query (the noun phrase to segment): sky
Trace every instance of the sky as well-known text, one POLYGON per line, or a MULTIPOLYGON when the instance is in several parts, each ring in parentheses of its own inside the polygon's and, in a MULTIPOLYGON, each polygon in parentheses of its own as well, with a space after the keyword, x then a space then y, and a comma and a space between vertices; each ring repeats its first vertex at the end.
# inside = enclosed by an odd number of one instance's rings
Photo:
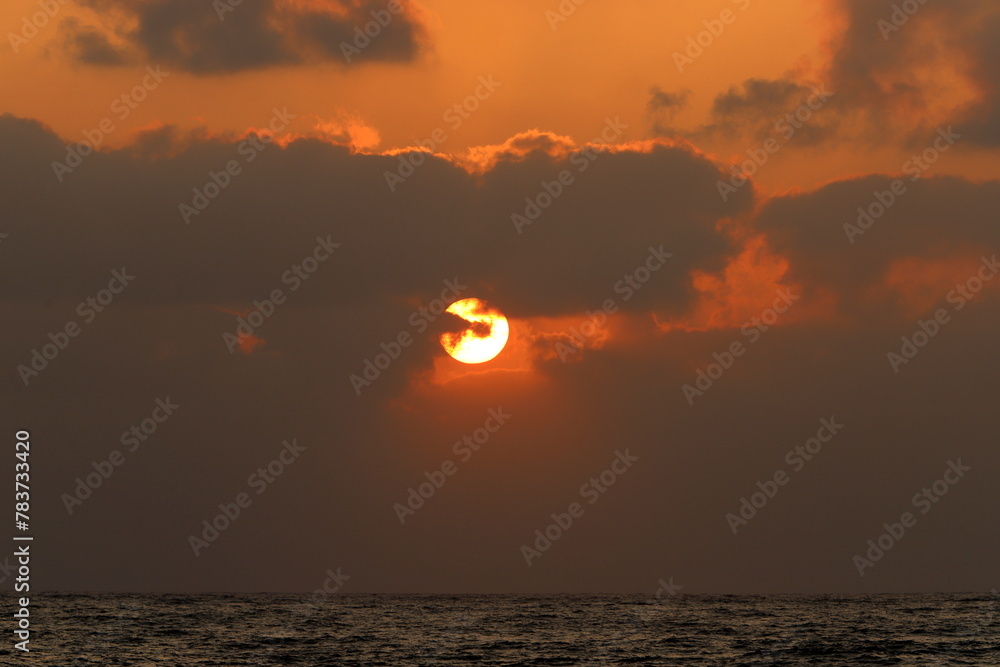
POLYGON ((31 525, 38 589, 76 591, 313 591, 336 579, 338 592, 453 593, 655 592, 668 580, 685 593, 985 592, 997 587, 999 489, 996 438, 1000 172, 1000 8, 990 1, 842 0, 583 1, 181 0, 12 0, 0 8, 5 45, 0 51, 0 281, 3 419, 7 441, 30 440, 31 525), (507 343, 489 362, 465 364, 446 352, 440 338, 469 326, 444 308, 465 297, 481 299, 510 325, 507 343))

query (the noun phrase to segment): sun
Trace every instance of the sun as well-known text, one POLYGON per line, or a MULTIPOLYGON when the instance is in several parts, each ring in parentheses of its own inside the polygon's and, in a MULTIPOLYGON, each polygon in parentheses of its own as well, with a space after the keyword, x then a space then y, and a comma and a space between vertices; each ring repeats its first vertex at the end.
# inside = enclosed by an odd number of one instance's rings
POLYGON ((475 298, 467 298, 454 302, 445 311, 460 317, 469 324, 463 331, 443 333, 440 337, 441 344, 450 356, 461 362, 471 364, 484 363, 496 357, 506 345, 509 335, 509 323, 501 312, 482 300, 475 298))

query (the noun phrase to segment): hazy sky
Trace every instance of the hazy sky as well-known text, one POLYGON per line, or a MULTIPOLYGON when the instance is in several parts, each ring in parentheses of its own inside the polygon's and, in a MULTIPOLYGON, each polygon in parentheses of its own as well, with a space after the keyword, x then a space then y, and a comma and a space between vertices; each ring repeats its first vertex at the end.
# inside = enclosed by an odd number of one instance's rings
POLYGON ((0 285, 5 433, 29 429, 37 588, 62 590, 313 591, 340 568, 344 592, 648 592, 671 579, 689 593, 987 591, 997 587, 997 351, 1000 226, 1000 9, 987 0, 924 4, 886 0, 533 2, 265 0, 13 1, 0 8, 5 45, 0 51, 0 285), (509 318, 511 340, 495 360, 470 366, 448 357, 437 339, 458 325, 441 307, 466 296, 486 299, 509 318))

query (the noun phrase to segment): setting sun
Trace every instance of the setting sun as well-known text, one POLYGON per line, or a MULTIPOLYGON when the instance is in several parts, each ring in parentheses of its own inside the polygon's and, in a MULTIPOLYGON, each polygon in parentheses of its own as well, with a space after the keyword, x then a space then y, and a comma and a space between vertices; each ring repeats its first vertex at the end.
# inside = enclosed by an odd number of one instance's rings
POLYGON ((496 357, 506 345, 509 334, 509 326, 507 320, 500 311, 490 306, 487 302, 474 298, 466 298, 451 304, 446 312, 456 315, 466 321, 468 325, 463 331, 442 333, 440 340, 443 347, 456 360, 470 364, 484 363, 496 357))

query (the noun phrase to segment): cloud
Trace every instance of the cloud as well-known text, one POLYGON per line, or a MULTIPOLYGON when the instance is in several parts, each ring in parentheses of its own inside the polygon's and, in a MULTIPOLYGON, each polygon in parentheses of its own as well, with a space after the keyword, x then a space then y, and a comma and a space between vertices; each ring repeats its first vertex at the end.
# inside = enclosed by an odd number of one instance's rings
POLYGON ((91 26, 81 24, 77 18, 71 17, 63 20, 60 24, 61 40, 65 49, 73 59, 85 64, 100 66, 110 66, 126 64, 129 60, 125 54, 111 44, 105 34, 91 26))
MULTIPOLYGON (((762 140, 776 135, 779 125, 793 114, 804 105, 813 104, 809 111, 817 111, 829 101, 828 96, 832 93, 817 85, 809 85, 784 79, 749 79, 738 88, 733 86, 726 92, 716 97, 711 108, 712 124, 701 131, 705 133, 720 131, 730 134, 740 130, 762 140)), ((797 123, 795 145, 806 146, 814 145, 828 141, 835 136, 838 128, 837 120, 823 114, 816 114, 808 123, 797 123)))
MULTIPOLYGON (((971 143, 984 146, 997 145, 997 81, 993 74, 1000 63, 1000 53, 996 46, 1000 37, 1000 8, 987 0, 962 0, 950 3, 920 3, 916 11, 903 11, 897 3, 885 1, 838 0, 832 6, 844 16, 845 28, 833 39, 829 71, 829 84, 840 93, 838 104, 866 113, 875 132, 885 132, 917 111, 938 116, 932 124, 955 123, 971 143)), ((903 131, 919 133, 932 129, 903 124, 903 131)))
POLYGON ((722 203, 716 192, 722 169, 697 151, 662 141, 612 146, 602 153, 542 140, 521 142, 482 172, 433 154, 391 194, 383 177, 407 154, 370 154, 311 138, 267 145, 248 163, 238 147, 252 137, 180 136, 168 127, 151 129, 134 146, 94 153, 58 183, 51 164, 66 157, 64 141, 36 122, 3 115, 0 119, 0 177, 10 193, 0 214, 0 299, 7 319, 0 335, 0 398, 49 460, 34 489, 51 560, 38 585, 54 590, 313 590, 327 567, 343 566, 355 591, 651 591, 664 575, 705 592, 987 589, 996 558, 980 519, 998 512, 992 421, 999 318, 990 291, 897 376, 884 357, 917 322, 895 305, 908 280, 931 264, 946 278, 952 258, 996 243, 997 184, 938 178, 919 181, 852 248, 841 228, 888 178, 872 175, 758 203, 750 187, 722 203), (435 335, 455 325, 430 305, 457 279, 462 296, 484 297, 509 316, 512 346, 538 361, 504 368, 470 368, 446 357, 435 335), (870 577, 858 579, 851 558, 956 456, 975 466, 964 486, 945 498, 870 577), (186 541, 294 436, 305 448, 303 462, 290 467, 197 559, 186 541), (724 519, 767 478, 832 415, 847 427, 735 537, 724 519), (527 569, 518 549, 580 495, 580 486, 606 469, 621 448, 639 459, 542 558, 527 569), (70 516, 60 500, 166 395, 181 408, 70 516), (803 293, 794 310, 751 343, 740 327, 771 301, 778 280, 803 293), (459 469, 404 527, 392 508, 447 459, 459 469), (26 387, 15 370, 72 319, 83 328, 26 387), (692 407, 681 390, 736 340, 748 348, 692 407), (232 160, 243 168, 187 226, 177 210, 232 160), (452 448, 499 406, 513 417, 469 461, 452 448), (564 172, 574 179, 520 235, 509 219, 564 172), (123 267, 136 279, 87 323, 77 309, 123 267), (637 270, 660 245, 673 255, 627 299, 614 285, 637 270), (577 346, 577 329, 609 298, 619 309, 577 346), (247 337, 238 336, 236 315, 262 309, 271 314, 247 337), (319 238, 341 244, 327 260, 310 265, 319 238), (378 374, 358 396, 349 378, 366 371, 368 361, 378 374), (820 310, 823 293, 836 295, 836 318, 820 310), (230 354, 221 334, 235 334, 247 347, 230 354), (554 347, 584 348, 562 363, 554 347), (305 277, 286 283, 282 274, 296 265, 305 277))
POLYGON ((464 158, 467 168, 483 172, 493 168, 499 162, 510 162, 523 160, 531 156, 545 155, 565 157, 578 147, 571 137, 557 135, 536 128, 518 133, 501 144, 471 147, 464 158))
POLYGON ((750 78, 715 97, 709 123, 693 129, 676 129, 656 118, 660 92, 654 87, 650 101, 655 134, 677 134, 697 140, 747 135, 764 139, 776 121, 802 103, 816 85, 836 93, 824 107, 821 119, 810 121, 796 137, 795 145, 811 146, 856 139, 872 144, 923 146, 941 125, 954 125, 966 144, 988 148, 1000 146, 1000 85, 995 74, 1000 64, 1000 7, 989 0, 961 0, 951 3, 909 3, 907 12, 895 0, 828 0, 828 7, 839 30, 828 41, 828 61, 809 74, 794 72, 772 79, 750 78))
POLYGON ((675 110, 684 107, 687 103, 690 93, 687 89, 675 92, 668 92, 654 86, 651 90, 651 99, 649 103, 651 107, 657 110, 675 110))
POLYGON ((644 307, 655 302, 667 308, 684 310, 694 292, 687 277, 692 270, 718 271, 735 248, 715 223, 749 209, 753 197, 749 188, 725 204, 714 193, 719 167, 686 149, 663 144, 635 150, 597 152, 585 147, 552 155, 542 150, 501 160, 487 173, 473 174, 442 156, 427 155, 426 163, 391 194, 384 175, 399 168, 400 155, 365 155, 325 141, 301 139, 284 146, 270 144, 246 164, 240 150, 242 139, 188 137, 172 150, 167 147, 173 131, 162 127, 142 136, 140 147, 93 153, 59 184, 51 163, 66 160, 67 149, 60 140, 34 123, 5 116, 0 129, 15 145, 28 144, 6 171, 12 184, 27 195, 12 207, 13 229, 27 250, 48 258, 18 274, 0 271, 11 279, 0 292, 34 298, 73 294, 120 262, 145 266, 144 288, 127 297, 161 302, 249 300, 267 292, 273 282, 317 236, 329 236, 353 249, 336 263, 366 286, 363 292, 341 290, 325 280, 310 290, 310 298, 333 304, 400 294, 434 294, 443 279, 456 276, 489 287, 485 296, 522 315, 581 312, 611 296, 616 281, 645 261, 650 245, 675 254, 670 263, 627 307, 644 307), (195 197, 230 160, 243 162, 243 171, 187 226, 179 204, 193 205, 195 197), (575 179, 535 222, 520 231, 512 222, 565 170, 575 179), (83 258, 75 252, 77 244, 95 236, 106 239, 83 258), (178 275, 171 258, 179 253, 191 259, 190 269, 178 275), (112 215, 106 205, 111 198, 118 202, 112 215), (154 229, 159 243, 147 242, 154 229), (295 234, 285 231, 291 219, 295 234))
POLYGON ((89 0, 85 4, 101 17, 100 27, 82 24, 76 19, 63 19, 60 36, 69 55, 78 61, 92 65, 114 65, 141 60, 197 75, 214 75, 315 62, 332 62, 346 66, 370 62, 410 62, 419 56, 426 36, 411 4, 398 0, 334 0, 318 3, 300 3, 289 0, 243 0, 238 3, 222 0, 212 3, 183 0, 145 0, 135 3, 122 0, 89 0))
POLYGON ((773 140, 783 144, 794 136, 794 146, 811 147, 841 139, 845 130, 844 117, 829 108, 835 106, 837 96, 822 83, 800 80, 790 74, 776 79, 751 78, 717 95, 709 109, 707 121, 693 128, 684 128, 674 125, 674 118, 679 110, 687 105, 691 91, 667 92, 654 85, 650 92, 650 99, 647 105, 652 133, 657 136, 681 137, 696 144, 711 145, 719 139, 763 142, 773 140))
POLYGON ((900 262, 911 261, 928 264, 938 260, 961 260, 961 269, 936 286, 940 298, 954 285, 953 278, 970 275, 983 254, 992 255, 1000 244, 1000 234, 995 221, 1000 205, 1000 182, 973 183, 960 178, 941 176, 915 179, 878 175, 835 182, 808 193, 793 194, 767 201, 752 224, 766 235, 772 249, 789 261, 787 280, 802 285, 812 295, 832 290, 843 313, 862 321, 868 318, 891 319, 900 317, 899 293, 889 295, 880 289, 900 262), (901 184, 905 190, 899 195, 892 194, 893 183, 901 184), (880 202, 887 202, 895 200, 885 209, 880 202))
POLYGON ((686 89, 675 92, 664 91, 656 85, 650 89, 650 99, 648 105, 650 112, 656 116, 658 124, 663 120, 671 121, 678 111, 687 106, 691 91, 686 89))

